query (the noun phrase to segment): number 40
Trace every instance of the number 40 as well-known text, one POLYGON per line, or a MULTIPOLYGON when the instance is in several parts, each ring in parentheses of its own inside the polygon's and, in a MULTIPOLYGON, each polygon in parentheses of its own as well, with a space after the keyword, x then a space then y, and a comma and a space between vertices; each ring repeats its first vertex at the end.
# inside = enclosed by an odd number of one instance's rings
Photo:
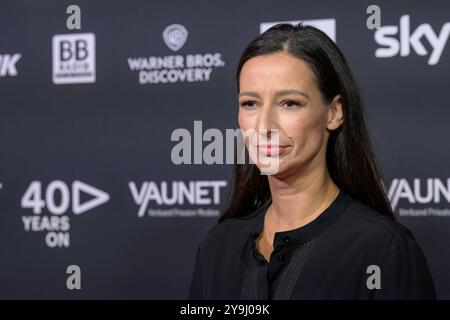
POLYGON ((45 200, 42 196, 42 183, 39 181, 32 181, 24 194, 21 199, 21 204, 22 208, 31 208, 34 214, 41 214, 43 208, 47 206, 48 211, 53 214, 59 215, 62 214, 68 210, 70 203, 70 193, 69 188, 65 182, 59 180, 55 180, 50 183, 47 187, 45 191, 45 200), (55 191, 59 191, 61 197, 59 205, 55 202, 55 191))

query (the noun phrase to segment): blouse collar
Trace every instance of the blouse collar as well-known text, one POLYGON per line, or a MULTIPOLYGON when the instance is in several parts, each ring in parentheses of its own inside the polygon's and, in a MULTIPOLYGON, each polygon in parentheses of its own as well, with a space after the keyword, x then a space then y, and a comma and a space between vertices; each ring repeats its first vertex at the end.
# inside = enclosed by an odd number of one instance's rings
MULTIPOLYGON (((342 189, 340 189, 339 193, 335 200, 316 218, 312 221, 303 226, 296 229, 280 232, 276 232, 274 238, 274 247, 306 242, 312 240, 320 235, 334 223, 345 210, 352 200, 352 197, 342 189)), ((258 209, 255 223, 250 233, 250 239, 255 240, 257 239, 263 228, 264 224, 264 218, 267 212, 269 205, 269 203, 258 209)))

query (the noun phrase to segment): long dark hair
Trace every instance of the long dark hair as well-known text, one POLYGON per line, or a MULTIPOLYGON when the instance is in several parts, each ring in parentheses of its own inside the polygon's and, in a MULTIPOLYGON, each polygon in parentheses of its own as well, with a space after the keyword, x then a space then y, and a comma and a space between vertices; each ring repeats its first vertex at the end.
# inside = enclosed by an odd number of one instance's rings
MULTIPOLYGON (((246 47, 239 61, 236 76, 238 93, 240 73, 245 62, 254 57, 280 52, 286 52, 306 62, 314 73, 323 100, 330 103, 336 95, 340 95, 344 114, 344 122, 338 129, 331 131, 327 145, 326 156, 327 165, 331 178, 337 186, 355 198, 377 210, 381 214, 387 215, 396 219, 385 191, 385 187, 376 160, 367 128, 360 95, 350 69, 342 53, 332 40, 323 32, 311 26, 305 26, 300 23, 296 25, 280 24, 274 26, 258 36, 246 47)), ((256 165, 246 161, 244 165, 235 163, 232 192, 229 206, 218 222, 219 223, 230 217, 245 217, 255 212, 258 208, 271 203, 271 193, 266 175, 261 175, 256 165)))

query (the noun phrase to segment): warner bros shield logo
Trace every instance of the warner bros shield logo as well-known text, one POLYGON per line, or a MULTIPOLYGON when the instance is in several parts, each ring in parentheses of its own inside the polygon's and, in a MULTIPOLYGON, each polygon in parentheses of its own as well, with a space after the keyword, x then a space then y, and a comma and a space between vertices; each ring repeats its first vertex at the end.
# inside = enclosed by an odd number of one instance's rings
POLYGON ((179 24, 174 24, 167 26, 163 32, 163 38, 166 45, 173 51, 177 51, 182 48, 185 43, 187 39, 188 33, 187 29, 183 26, 179 24))

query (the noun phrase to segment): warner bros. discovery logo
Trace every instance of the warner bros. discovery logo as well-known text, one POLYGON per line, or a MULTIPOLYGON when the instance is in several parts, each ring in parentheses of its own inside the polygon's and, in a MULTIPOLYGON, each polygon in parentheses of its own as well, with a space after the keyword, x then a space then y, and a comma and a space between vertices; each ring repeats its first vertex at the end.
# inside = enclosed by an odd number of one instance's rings
MULTIPOLYGON (((162 56, 152 56, 130 57, 127 59, 130 70, 138 72, 138 78, 139 84, 168 84, 180 82, 207 82, 211 80, 212 72, 217 68, 224 67, 225 63, 220 52, 213 53, 200 53, 178 54, 162 56)), ((187 42, 189 33, 184 25, 178 24, 171 24, 164 29, 162 33, 162 39, 164 43, 171 51, 176 52, 180 51, 187 42)), ((153 40, 152 47, 155 45, 153 40)))
POLYGON ((182 48, 186 41, 188 36, 188 32, 186 28, 182 25, 178 24, 174 24, 167 26, 163 32, 163 39, 166 45, 173 51, 177 51, 182 48))
POLYGON ((429 178, 425 179, 415 178, 411 181, 403 178, 397 178, 392 180, 391 184, 388 191, 388 195, 393 209, 397 211, 399 216, 418 217, 434 216, 441 217, 450 216, 450 178, 447 178, 446 182, 439 178, 429 178))
POLYGON ((52 40, 53 80, 53 84, 66 84, 93 83, 96 79, 96 63, 95 40, 95 35, 92 33, 81 33, 79 34, 70 34, 54 35, 52 40))
POLYGON ((21 218, 24 226, 24 230, 28 232, 41 232, 45 233, 45 243, 48 247, 53 248, 58 247, 62 248, 70 246, 70 219, 68 214, 71 210, 74 215, 79 215, 95 208, 109 201, 110 197, 108 193, 81 181, 75 181, 69 186, 66 182, 59 180, 54 180, 44 187, 42 181, 32 181, 23 195, 21 199, 21 209, 31 209, 33 214, 29 215, 22 215, 21 218), (89 197, 89 200, 81 201, 82 195, 84 198, 89 197))

